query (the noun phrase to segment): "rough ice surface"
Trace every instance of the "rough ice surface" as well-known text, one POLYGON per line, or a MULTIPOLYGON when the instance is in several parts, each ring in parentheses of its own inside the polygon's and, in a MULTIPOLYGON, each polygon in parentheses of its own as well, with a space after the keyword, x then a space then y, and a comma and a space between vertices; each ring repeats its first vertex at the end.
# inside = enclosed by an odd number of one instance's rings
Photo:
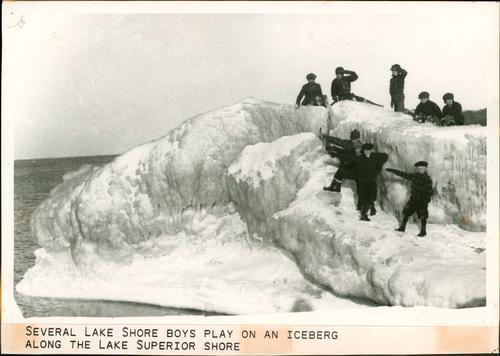
POLYGON ((162 234, 172 234, 182 230, 184 216, 194 210, 206 209, 211 212, 231 211, 231 205, 226 182, 228 167, 245 146, 256 143, 273 141, 285 135, 291 135, 303 132, 319 132, 320 128, 326 130, 328 111, 322 107, 313 107, 296 110, 293 106, 265 102, 254 99, 245 99, 240 103, 192 118, 160 139, 134 148, 99 170, 85 173, 60 185, 32 216, 32 225, 41 247, 54 248, 54 244, 70 245, 76 263, 86 263, 96 252, 119 261, 121 257, 117 251, 162 234))
POLYGON ((186 222, 186 229, 174 235, 164 235, 144 241, 125 251, 121 251, 121 255, 128 263, 113 262, 108 259, 96 258, 93 263, 80 266, 74 264, 69 250, 51 251, 40 249, 36 251, 36 265, 26 273, 16 290, 25 295, 66 298, 78 298, 134 302, 181 308, 193 309, 233 314, 326 310, 367 306, 344 298, 339 298, 304 279, 298 267, 276 247, 266 246, 248 237, 245 225, 237 214, 224 214, 217 216, 200 212, 191 214, 190 222, 186 222))
MULTIPOLYGON (((409 115, 392 112, 385 109, 355 102, 342 102, 332 107, 334 129, 331 134, 348 137, 351 130, 356 129, 360 130, 362 140, 374 143, 377 149, 389 154, 389 160, 385 166, 412 172, 414 163, 421 160, 429 161, 429 173, 433 180, 435 193, 429 208, 431 222, 458 224, 462 228, 472 231, 486 231, 486 166, 487 127, 478 126, 438 127, 430 123, 420 124, 414 122, 409 115)), ((379 184, 384 193, 380 202, 386 211, 400 211, 409 197, 409 183, 403 179, 384 171, 379 184)))
POLYGON ((162 138, 132 149, 102 168, 82 167, 79 171, 66 174, 64 180, 38 208, 32 216, 32 230, 42 248, 37 251, 37 263, 16 287, 20 293, 36 296, 120 300, 231 313, 255 313, 302 310, 319 310, 365 306, 345 298, 362 298, 382 305, 460 307, 485 305, 485 233, 463 230, 484 230, 485 199, 480 203, 481 194, 485 194, 485 136, 475 128, 435 128, 415 123, 408 117, 361 103, 340 103, 333 106, 333 112, 321 107, 294 107, 247 98, 238 104, 192 118, 162 138), (430 212, 433 217, 425 239, 416 238, 417 227, 410 223, 406 235, 393 232, 398 223, 393 214, 406 202, 408 187, 402 180, 383 175, 379 204, 383 207, 370 223, 360 223, 355 208, 355 190, 352 184, 343 188, 341 201, 321 188, 330 181, 336 169, 316 134, 333 124, 335 134, 347 137, 352 127, 360 128, 361 134, 391 156, 387 166, 408 170, 416 160, 425 159, 442 170, 430 170, 438 192, 430 212), (444 192, 443 184, 461 190, 466 179, 470 187, 463 197, 444 192), (473 175, 464 171, 470 157, 476 159, 473 175), (440 151, 448 158, 439 160, 440 151))
MULTIPOLYGON (((234 197, 236 206, 249 225, 250 230, 272 239, 295 260, 305 275, 340 295, 368 298, 380 304, 409 306, 424 305, 455 308, 485 304, 485 233, 464 231, 455 225, 429 224, 427 238, 417 238, 418 228, 410 225, 406 234, 397 233, 392 229, 397 226, 397 221, 391 214, 381 211, 368 223, 360 222, 355 209, 355 195, 351 188, 343 189, 341 202, 337 204, 336 195, 322 190, 322 186, 329 183, 335 168, 328 163, 332 160, 326 155, 319 139, 314 134, 301 134, 293 137, 266 144, 269 147, 248 147, 230 169, 235 172, 244 167, 258 155, 263 162, 275 156, 273 145, 291 142, 289 155, 279 158, 274 164, 276 168, 273 176, 256 172, 245 181, 234 180, 230 191, 239 193, 234 197), (288 192, 277 197, 270 193, 276 189, 288 192), (260 183, 256 184, 257 177, 261 177, 260 183)), ((266 171, 266 165, 260 165, 266 171)))

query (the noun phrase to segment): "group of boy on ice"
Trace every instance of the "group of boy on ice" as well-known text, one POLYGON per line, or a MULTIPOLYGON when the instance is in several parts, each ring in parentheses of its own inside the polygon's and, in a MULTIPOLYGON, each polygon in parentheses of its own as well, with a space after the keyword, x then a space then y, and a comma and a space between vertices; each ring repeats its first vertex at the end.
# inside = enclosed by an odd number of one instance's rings
MULTIPOLYGON (((392 73, 392 77, 390 80, 389 90, 391 98, 391 107, 397 112, 411 113, 415 121, 422 122, 431 122, 437 125, 441 126, 464 125, 465 118, 462 112, 461 104, 455 101, 453 93, 447 93, 443 95, 444 104, 442 111, 436 103, 430 100, 430 94, 425 91, 421 92, 418 97, 420 102, 413 112, 404 108, 405 95, 404 94, 404 87, 405 79, 408 73, 398 64, 394 64, 390 69, 392 73)), ((381 106, 351 92, 351 83, 358 79, 358 75, 353 71, 347 70, 342 67, 337 67, 335 71, 336 76, 331 83, 331 89, 332 105, 340 101, 347 100, 359 101, 381 106)), ((304 105, 327 106, 327 96, 323 94, 320 84, 315 82, 316 76, 314 73, 309 73, 306 77, 308 82, 302 86, 296 101, 296 106, 304 105)))
MULTIPOLYGON (((376 214, 374 203, 377 198, 377 188, 376 179, 388 159, 387 153, 373 152, 374 146, 370 143, 362 143, 360 133, 357 129, 351 132, 349 140, 323 135, 327 150, 331 156, 339 159, 341 163, 330 185, 322 189, 327 191, 340 192, 342 183, 346 179, 350 179, 356 182, 358 198, 357 208, 360 212, 360 220, 369 222, 368 212, 372 216, 376 214)), ((403 210, 403 217, 400 225, 395 231, 404 232, 409 218, 416 213, 421 224, 418 236, 422 237, 426 235, 426 227, 428 216, 428 205, 433 194, 433 183, 427 172, 428 163, 424 161, 415 162, 416 171, 412 173, 386 167, 386 171, 411 181, 411 193, 410 198, 403 210)), ((464 125, 464 120, 461 105, 454 101, 453 94, 447 93, 442 97, 445 103, 442 112, 435 102, 429 101, 429 92, 423 92, 419 94, 420 103, 412 114, 415 120, 421 122, 429 121, 439 125, 464 125)), ((331 90, 333 105, 339 101, 348 100, 361 101, 380 106, 363 98, 351 93, 351 83, 358 79, 358 75, 354 72, 338 67, 335 72, 337 77, 332 81, 331 90)), ((392 77, 390 81, 391 106, 397 112, 408 112, 404 107, 404 82, 407 72, 400 65, 396 64, 391 67, 392 77)), ((302 88, 297 98, 296 105, 317 105, 327 106, 326 97, 321 90, 321 86, 315 82, 316 76, 312 72, 306 76, 308 82, 302 88)))
MULTIPOLYGON (((358 198, 357 208, 360 212, 360 221, 370 221, 368 214, 375 215, 376 211, 374 204, 377 198, 377 186, 376 179, 382 168, 388 159, 387 153, 373 152, 374 146, 370 143, 362 143, 359 130, 353 130, 350 135, 350 139, 346 140, 336 137, 324 135, 323 138, 327 145, 327 149, 331 156, 339 159, 341 163, 330 185, 322 189, 334 192, 340 192, 342 183, 346 179, 350 179, 356 182, 358 198)), ((428 213, 428 205, 433 194, 433 183, 427 172, 428 163, 424 161, 415 162, 416 172, 410 173, 386 167, 387 171, 411 181, 411 196, 403 211, 403 216, 400 226, 395 230, 404 232, 409 219, 415 212, 421 223, 419 236, 425 236, 428 213)))

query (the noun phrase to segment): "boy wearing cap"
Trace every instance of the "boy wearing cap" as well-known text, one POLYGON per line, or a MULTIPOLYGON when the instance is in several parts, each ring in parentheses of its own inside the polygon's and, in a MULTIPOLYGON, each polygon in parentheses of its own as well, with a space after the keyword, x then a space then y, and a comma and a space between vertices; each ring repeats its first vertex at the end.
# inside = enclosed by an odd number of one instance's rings
POLYGON ((394 64, 390 69, 392 73, 392 78, 390 79, 390 83, 391 107, 397 112, 404 112, 404 98, 405 100, 404 92, 404 88, 405 78, 408 74, 406 70, 405 70, 398 64, 394 64))
POLYGON ((377 197, 377 187, 376 178, 385 163, 388 159, 388 155, 385 153, 373 152, 374 145, 370 143, 366 143, 362 145, 362 154, 356 158, 354 162, 355 163, 358 197, 361 210, 360 220, 365 221, 370 221, 367 214, 369 209, 372 207, 377 197))
POLYGON ((323 135, 324 140, 326 145, 326 149, 330 154, 334 154, 339 151, 343 151, 351 153, 354 153, 354 147, 356 143, 361 144, 360 136, 360 132, 356 129, 350 132, 350 139, 342 139, 338 137, 323 135))
POLYGON ((353 96, 351 93, 351 83, 358 79, 358 75, 354 71, 346 70, 342 67, 337 67, 335 71, 336 77, 331 84, 331 95, 334 103, 344 100, 352 100, 353 96))
POLYGON ((424 91, 420 93, 418 97, 420 101, 415 110, 414 115, 414 119, 419 122, 424 122, 428 121, 436 123, 440 123, 441 115, 441 110, 437 104, 430 100, 430 94, 424 91))
POLYGON ((314 73, 309 73, 306 77, 308 83, 303 85, 296 100, 296 105, 297 109, 300 105, 318 105, 316 102, 316 96, 323 97, 321 86, 315 82, 316 76, 314 73))
POLYGON ((359 138, 352 141, 353 145, 352 150, 330 150, 329 152, 332 157, 337 157, 341 162, 341 163, 331 182, 330 186, 322 188, 327 191, 337 192, 341 192, 341 185, 345 179, 356 179, 355 174, 352 163, 349 163, 350 159, 352 161, 356 156, 360 156, 362 152, 361 151, 362 144, 359 138))
POLYGON ((465 120, 464 116, 462 112, 462 107, 460 103, 454 101, 454 95, 451 93, 447 93, 443 95, 443 100, 445 104, 442 110, 442 125, 445 126, 460 125, 464 125, 465 120))
POLYGON ((428 163, 424 161, 420 161, 414 164, 418 172, 410 173, 390 168, 385 169, 388 171, 395 174, 412 182, 411 187, 411 196, 403 211, 403 219, 400 226, 396 230, 404 233, 409 217, 415 213, 417 213, 417 217, 421 220, 421 227, 419 235, 421 237, 426 236, 426 224, 428 217, 428 205, 433 194, 433 181, 427 173, 427 169, 428 163))
POLYGON ((358 79, 358 75, 354 71, 346 70, 341 67, 337 67, 335 71, 337 77, 332 81, 331 88, 331 93, 333 101, 332 105, 339 101, 348 100, 363 102, 382 107, 384 106, 373 102, 367 99, 357 95, 351 92, 351 83, 358 79))

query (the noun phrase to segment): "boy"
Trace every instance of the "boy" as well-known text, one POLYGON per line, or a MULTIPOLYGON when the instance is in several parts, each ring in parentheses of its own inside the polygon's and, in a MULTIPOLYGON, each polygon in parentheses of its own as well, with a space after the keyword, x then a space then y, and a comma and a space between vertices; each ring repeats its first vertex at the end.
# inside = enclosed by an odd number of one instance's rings
POLYGON ((438 105, 430 100, 430 94, 424 91, 420 93, 418 97, 420 101, 415 110, 414 115, 414 119, 419 122, 423 123, 428 121, 439 124, 441 121, 441 111, 438 105))
POLYGON ((316 97, 318 96, 323 97, 321 86, 315 82, 316 76, 314 73, 309 73, 306 77, 308 83, 303 85, 299 94, 296 100, 296 109, 301 105, 305 106, 306 105, 316 105, 316 97))
POLYGON ((399 64, 395 64, 391 67, 392 77, 390 80, 390 86, 391 104, 391 108, 394 108, 394 112, 404 112, 404 98, 405 100, 404 92, 404 88, 405 78, 408 74, 406 70, 404 70, 399 64))
POLYGON ((451 93, 447 93, 443 95, 443 100, 445 104, 442 111, 442 125, 445 126, 460 125, 464 125, 465 120, 464 116, 462 112, 462 107, 460 103, 454 101, 454 95, 451 93))
POLYGON ((344 100, 352 100, 354 96, 351 93, 351 83, 358 79, 358 75, 353 71, 346 70, 342 67, 337 67, 335 71, 336 77, 332 82, 331 87, 331 95, 334 103, 344 100))
POLYGON ((361 209, 360 221, 370 221, 367 214, 369 209, 373 206, 377 196, 377 189, 376 178, 385 162, 389 159, 387 153, 377 153, 373 152, 374 145, 370 143, 366 143, 361 146, 362 154, 349 159, 349 162, 353 164, 357 186, 358 196, 358 201, 361 209))
POLYGON ((420 232, 417 236, 421 237, 426 236, 426 224, 428 216, 428 205, 431 199, 433 192, 433 183, 427 172, 428 163, 424 161, 420 161, 414 164, 418 172, 413 173, 409 173, 394 169, 388 167, 386 170, 399 176, 406 179, 411 180, 411 196, 403 211, 403 219, 400 226, 396 230, 404 233, 409 217, 415 213, 417 213, 417 217, 421 220, 421 227, 420 232))

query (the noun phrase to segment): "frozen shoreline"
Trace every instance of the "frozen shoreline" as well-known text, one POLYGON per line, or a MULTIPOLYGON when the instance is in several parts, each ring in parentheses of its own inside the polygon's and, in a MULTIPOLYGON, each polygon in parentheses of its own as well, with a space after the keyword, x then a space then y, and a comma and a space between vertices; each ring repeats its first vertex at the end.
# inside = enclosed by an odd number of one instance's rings
POLYGON ((68 251, 49 253, 43 249, 36 250, 37 262, 17 286, 17 291, 23 295, 61 298, 123 301, 231 314, 246 314, 368 307, 347 299, 336 297, 332 294, 315 286, 304 278, 295 264, 274 247, 266 246, 257 241, 251 241, 247 235, 245 226, 236 214, 216 218, 212 216, 196 216, 200 229, 196 235, 165 236, 149 241, 129 257, 131 263, 119 264, 101 260, 96 262, 92 269, 82 269, 75 266, 68 251), (184 246, 174 244, 180 239, 185 240, 184 246))
MULTIPOLYGON (((18 293, 34 296, 117 300, 236 314, 265 313, 367 307, 346 298, 367 298, 381 305, 425 305, 452 308, 483 305, 485 298, 485 233, 461 230, 456 225, 430 224, 427 239, 416 239, 411 223, 407 234, 399 235, 392 230, 397 222, 393 215, 382 211, 368 224, 360 223, 354 207, 354 191, 345 187, 338 205, 323 189, 336 170, 316 135, 326 128, 331 118, 338 133, 360 126, 363 136, 378 139, 377 144, 390 150, 392 137, 378 138, 382 124, 400 129, 427 131, 426 127, 414 127, 392 112, 359 103, 342 103, 333 108, 333 117, 323 107, 306 107, 296 110, 289 105, 247 99, 238 104, 190 119, 164 137, 132 149, 99 170, 89 167, 65 175, 65 179, 37 209, 32 218, 32 228, 42 248, 37 251, 37 262, 17 286, 18 293), (335 297, 328 289, 343 297, 335 297), (306 279, 324 287, 319 288, 306 279)), ((407 189, 399 182, 389 181, 384 192, 380 201, 388 212, 397 208, 407 197, 407 189)), ((441 191, 433 212, 454 211, 454 197, 441 191)), ((398 167, 415 156, 407 148, 398 151, 390 163, 398 167)), ((482 188, 482 172, 479 166, 474 184, 482 188)), ((451 146, 468 145, 469 138, 462 137, 451 146)), ((460 172, 465 166, 456 161, 452 168, 460 172)), ((481 151, 466 148, 464 153, 480 155, 481 151)), ((482 132, 478 132, 476 143, 481 147, 482 132)), ((485 192, 479 189, 470 192, 479 196, 485 192)), ((482 217, 478 214, 474 219, 480 226, 482 217)), ((448 178, 440 175, 438 183, 448 178)), ((461 153, 456 159, 467 159, 461 153)))

